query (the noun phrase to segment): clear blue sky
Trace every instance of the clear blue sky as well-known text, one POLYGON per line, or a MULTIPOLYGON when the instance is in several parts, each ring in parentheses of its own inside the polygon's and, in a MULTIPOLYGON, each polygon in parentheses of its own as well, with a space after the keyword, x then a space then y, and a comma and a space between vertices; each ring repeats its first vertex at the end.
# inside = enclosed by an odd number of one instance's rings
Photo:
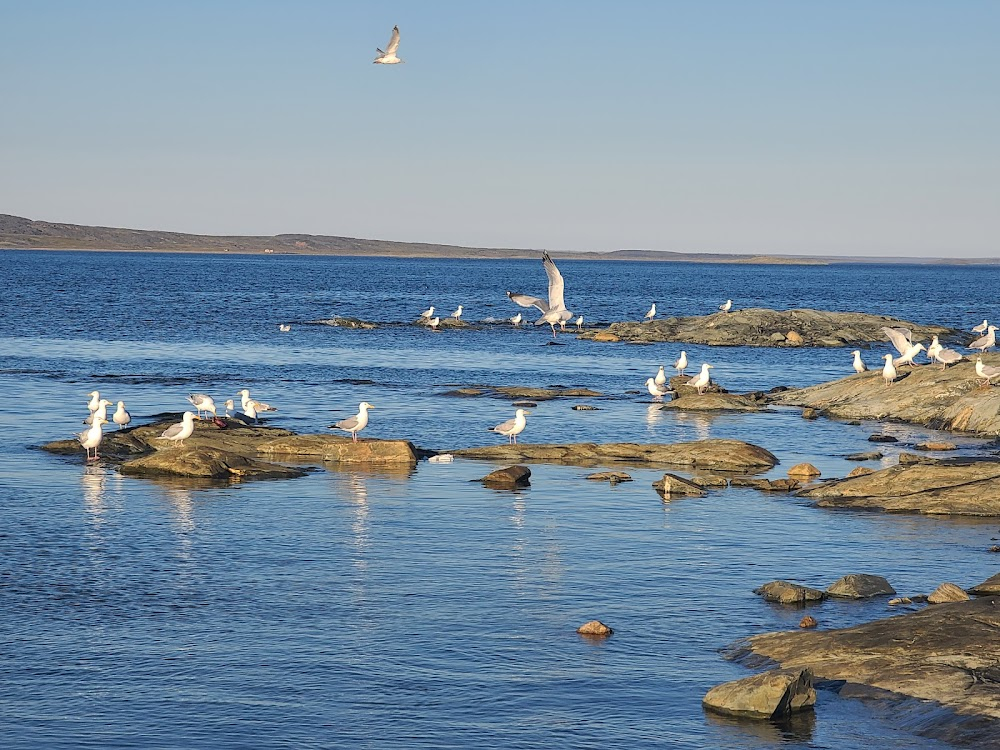
POLYGON ((383 2, 162 0, 158 2, 0 0, 0 211, 43 220, 217 234, 309 233, 483 246, 589 250, 640 248, 682 251, 1000 257, 1000 1, 934 0, 555 2, 383 2), (401 28, 403 66, 370 64, 396 23, 401 28))

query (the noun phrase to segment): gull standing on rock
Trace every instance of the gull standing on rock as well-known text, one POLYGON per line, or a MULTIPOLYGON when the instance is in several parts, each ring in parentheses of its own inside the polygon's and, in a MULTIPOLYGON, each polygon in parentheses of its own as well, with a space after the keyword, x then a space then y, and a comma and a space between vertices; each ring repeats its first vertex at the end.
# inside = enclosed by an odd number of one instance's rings
POLYGON ((986 328, 986 334, 970 343, 967 348, 972 349, 979 349, 982 353, 995 346, 996 342, 995 332, 999 327, 991 325, 986 328))
POLYGON ((1000 375, 1000 367, 984 365, 982 362, 981 357, 977 357, 975 368, 977 376, 983 379, 982 382, 983 387, 987 387, 991 385, 990 381, 994 378, 1000 375))
POLYGON ((119 430, 128 425, 131 420, 130 414, 126 411, 124 401, 117 401, 117 408, 112 417, 113 422, 118 425, 119 430))
POLYGON ((245 413, 250 403, 252 403, 256 411, 261 412, 276 412, 277 408, 272 406, 269 404, 251 398, 249 389, 243 389, 236 394, 237 395, 241 396, 241 405, 245 413))
POLYGON ((98 447, 102 440, 103 436, 103 424, 107 423, 107 420, 99 415, 96 415, 90 428, 76 435, 77 439, 87 452, 87 460, 96 460, 98 457, 98 447), (94 451, 94 455, 91 458, 90 451, 91 447, 94 451))
POLYGON ((650 321, 655 318, 656 314, 656 305, 654 301, 651 305, 649 310, 644 317, 644 321, 650 321))
POLYGON ((206 394, 194 393, 188 395, 187 400, 197 409, 199 420, 201 417, 202 412, 208 413, 212 413, 213 417, 217 417, 216 406, 213 399, 206 394))
POLYGON ((335 423, 332 427, 346 431, 351 434, 353 442, 357 443, 357 434, 367 426, 369 419, 368 411, 376 407, 367 402, 361 402, 359 405, 359 413, 356 415, 335 423))
POLYGON ((452 313, 451 317, 455 318, 456 320, 460 319, 463 313, 463 306, 460 304, 456 310, 452 313))
POLYGON ((854 356, 853 367, 856 373, 860 374, 864 372, 868 369, 866 365, 862 359, 860 350, 856 350, 852 352, 853 356, 854 356))
POLYGON ((378 55, 373 62, 376 64, 394 64, 403 63, 404 61, 397 57, 396 53, 399 45, 400 37, 398 26, 394 26, 392 32, 389 44, 384 52, 379 48, 377 48, 378 55))
POLYGON ((521 322, 522 322, 523 318, 522 314, 520 312, 510 318, 510 321, 514 327, 519 327, 521 322))
POLYGON ((517 444, 517 435, 526 428, 526 416, 529 412, 520 408, 515 411, 515 417, 488 429, 488 430, 506 436, 509 440, 509 444, 517 444))
POLYGON ((900 355, 905 356, 912 345, 912 333, 909 329, 901 328, 881 327, 881 331, 887 336, 900 355))
POLYGON ((662 397, 672 392, 671 390, 663 384, 656 383, 655 378, 647 378, 645 384, 650 395, 654 397, 654 399, 662 400, 662 397))
POLYGON ((230 412, 235 410, 234 399, 229 399, 224 402, 225 412, 225 416, 228 417, 230 416, 230 412))
POLYGON ((679 357, 674 364, 674 368, 679 375, 683 375, 688 365, 688 359, 685 351, 682 350, 679 357))
POLYGON ((933 335, 931 344, 928 347, 926 353, 929 360, 936 361, 937 354, 941 352, 943 348, 939 341, 939 336, 933 335))
POLYGON ((577 327, 578 331, 582 330, 584 321, 584 316, 580 315, 576 320, 575 323, 577 327))
POLYGON ((976 326, 971 329, 972 332, 977 333, 985 333, 989 325, 987 319, 983 320, 982 324, 976 326))
POLYGON ((725 313, 727 313, 731 310, 732 306, 732 299, 727 299, 726 303, 721 304, 718 309, 725 313))
POLYGON ((101 399, 98 403, 97 408, 92 411, 88 417, 84 420, 84 424, 92 424, 96 416, 99 415, 102 420, 107 424, 107 407, 112 405, 112 402, 106 399, 101 399))
POLYGON ((564 298, 564 282, 563 277, 547 252, 543 252, 542 259, 548 282, 548 301, 522 294, 508 291, 506 293, 511 300, 522 307, 535 307, 542 312, 542 317, 535 321, 535 325, 549 324, 552 330, 553 338, 556 338, 555 324, 567 321, 572 317, 572 313, 566 309, 564 298))
POLYGON ((657 373, 655 377, 654 376, 654 381, 657 386, 663 386, 667 382, 667 378, 664 370, 664 366, 660 365, 657 373))
MULTIPOLYGON (((951 349, 946 348, 942 348, 933 355, 934 360, 942 365, 941 369, 945 369, 948 365, 956 363, 964 357, 961 354, 951 349)), ((927 353, 930 354, 930 349, 927 353)))
POLYGON ((884 355, 885 363, 882 373, 886 386, 891 386, 897 376, 897 371, 893 364, 893 357, 891 353, 884 355))
POLYGON ((99 391, 95 390, 85 395, 87 395, 91 397, 88 403, 88 409, 91 413, 97 410, 101 399, 99 391))
POLYGON ((428 325, 433 331, 437 331, 439 325, 441 321, 440 317, 434 317, 428 321, 428 325))
POLYGON ((435 309, 433 305, 426 310, 421 313, 419 319, 429 321, 433 315, 435 309))
POLYGON ((699 374, 691 379, 688 383, 688 385, 697 389, 699 395, 703 394, 705 389, 710 385, 711 381, 709 370, 715 366, 705 363, 703 363, 699 374))
POLYGON ((194 428, 194 419, 199 418, 193 413, 187 410, 182 417, 182 421, 167 428, 158 438, 175 442, 178 445, 183 445, 183 442, 193 434, 194 428))
POLYGON ((912 367, 915 366, 913 359, 918 353, 926 349, 923 344, 918 343, 910 346, 902 356, 895 359, 894 362, 894 366, 899 366, 906 363, 912 367))

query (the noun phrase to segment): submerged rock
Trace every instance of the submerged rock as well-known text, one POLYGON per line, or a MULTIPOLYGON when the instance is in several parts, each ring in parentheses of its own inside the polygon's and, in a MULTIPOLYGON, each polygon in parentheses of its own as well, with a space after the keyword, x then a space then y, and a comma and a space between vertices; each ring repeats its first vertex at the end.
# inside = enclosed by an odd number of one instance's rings
POLYGON ((744 477, 733 477, 730 481, 730 485, 736 487, 746 487, 765 492, 791 492, 798 489, 801 485, 799 481, 791 478, 777 479, 756 478, 744 477))
MULTIPOLYGON (((602 393, 585 388, 548 387, 544 388, 523 386, 503 386, 475 385, 462 387, 445 392, 441 395, 456 397, 469 397, 486 396, 509 399, 514 401, 527 400, 535 402, 563 398, 590 398, 603 397, 602 393)), ((579 410, 597 409, 595 407, 585 407, 579 410)))
POLYGON ((806 668, 805 669, 775 670, 718 685, 707 692, 703 700, 703 706, 713 711, 746 718, 767 719, 779 719, 792 713, 811 708, 816 700, 812 672, 806 668))
POLYGON ((844 458, 847 460, 856 461, 861 461, 878 460, 884 457, 882 453, 878 451, 869 451, 867 452, 861 452, 848 455, 844 458))
POLYGON ((862 574, 851 574, 843 577, 827 588, 827 593, 831 596, 855 599, 871 598, 876 596, 896 594, 896 592, 885 578, 876 575, 862 574))
POLYGON ((606 329, 583 332, 577 338, 599 341, 624 341, 630 343, 684 342, 710 345, 784 347, 807 346, 838 347, 886 341, 880 329, 884 326, 911 328, 916 339, 929 339, 934 335, 945 338, 958 332, 939 326, 925 326, 881 316, 858 313, 844 313, 804 309, 780 311, 762 308, 749 308, 704 316, 663 318, 649 322, 628 322, 614 323, 606 329))
POLYGON ((813 616, 806 615, 800 620, 799 625, 800 628, 815 628, 818 626, 818 622, 813 616))
POLYGON ((369 330, 378 328, 377 324, 355 318, 337 316, 327 319, 322 319, 308 322, 311 324, 323 325, 353 329, 364 329, 369 330))

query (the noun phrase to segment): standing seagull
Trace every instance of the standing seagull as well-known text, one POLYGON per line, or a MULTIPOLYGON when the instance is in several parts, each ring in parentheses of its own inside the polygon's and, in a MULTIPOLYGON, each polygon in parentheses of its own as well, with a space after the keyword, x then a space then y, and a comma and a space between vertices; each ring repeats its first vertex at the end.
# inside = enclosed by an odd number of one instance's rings
POLYGON ((688 365, 688 359, 685 351, 682 350, 679 357, 674 364, 674 368, 679 375, 683 375, 688 365))
POLYGON ((394 26, 389 44, 384 52, 380 48, 376 48, 379 55, 373 62, 376 64, 395 64, 405 62, 396 56, 396 52, 399 46, 400 36, 398 26, 394 26))
POLYGON ((582 330, 584 322, 584 316, 580 315, 576 320, 575 323, 577 327, 578 330, 582 330))
POLYGON ((520 312, 510 318, 510 321, 514 327, 519 327, 522 321, 523 317, 520 312))
POLYGON ((914 365, 913 358, 921 351, 923 351, 927 348, 922 344, 918 343, 910 346, 902 356, 894 360, 894 366, 899 366, 904 363, 913 367, 914 365))
POLYGON ((92 424, 95 418, 99 415, 102 420, 107 424, 107 407, 113 404, 112 402, 106 399, 101 399, 98 403, 97 408, 91 411, 90 415, 84 421, 85 424, 92 424))
POLYGON ((199 419, 202 412, 212 413, 213 417, 217 416, 216 410, 216 406, 213 399, 206 394, 194 393, 188 395, 187 400, 197 409, 199 419))
POLYGON ((731 310, 732 306, 732 299, 727 299, 726 303, 721 304, 718 309, 725 313, 727 313, 731 310))
POLYGON ((860 350, 856 350, 852 352, 853 356, 854 356, 853 367, 856 373, 860 374, 868 370, 867 366, 861 358, 861 354, 860 350))
POLYGON ((982 383, 983 387, 989 387, 991 379, 1000 376, 1000 367, 983 365, 981 357, 977 357, 975 368, 977 376, 983 379, 982 383))
POLYGON ((183 413, 182 421, 167 428, 158 438, 172 441, 179 445, 183 445, 184 441, 193 434, 194 428, 194 419, 198 417, 193 413, 189 411, 183 413))
POLYGON ((552 330, 553 338, 556 337, 555 324, 567 321, 572 317, 572 313, 566 309, 564 299, 564 281, 558 269, 547 252, 543 252, 542 258, 543 264, 548 280, 548 301, 522 294, 508 291, 507 296, 514 302, 522 307, 535 307, 542 312, 542 317, 536 321, 535 325, 549 324, 552 330))
POLYGON ((88 403, 88 408, 91 413, 97 410, 101 399, 99 391, 95 390, 85 395, 87 395, 91 397, 88 403))
POLYGON ((430 319, 427 324, 433 331, 437 331, 439 325, 441 321, 439 316, 434 318, 430 319))
POLYGON ((900 354, 905 357, 912 346, 912 333, 910 329, 902 328, 882 327, 880 330, 886 335, 900 354))
POLYGON ((97 449, 103 438, 103 425, 108 421, 97 414, 90 428, 76 436, 82 447, 86 448, 87 454, 87 461, 91 460, 90 449, 94 449, 93 459, 96 460, 98 457, 97 449))
POLYGON ((667 382, 667 378, 664 370, 664 366, 660 365, 657 373, 655 377, 654 376, 654 381, 657 386, 663 386, 667 382))
POLYGON ((649 310, 644 317, 644 320, 651 321, 656 315, 656 306, 654 301, 651 305, 649 310))
POLYGON ((986 332, 989 324, 987 319, 983 320, 982 324, 978 325, 971 329, 972 332, 977 333, 982 333, 986 332))
POLYGON ((662 400, 663 396, 671 392, 671 390, 663 384, 656 383, 655 378, 647 378, 645 384, 650 395, 654 397, 655 400, 662 400))
POLYGON ((970 343, 967 348, 972 349, 978 349, 983 352, 995 346, 996 342, 995 332, 999 329, 997 326, 991 325, 986 328, 986 334, 970 343))
POLYGON ((936 334, 932 339, 932 343, 928 347, 926 353, 928 358, 932 361, 936 361, 937 354, 938 354, 943 350, 943 346, 939 343, 939 338, 936 334))
POLYGON ((703 363, 700 373, 689 381, 688 385, 697 389, 699 395, 703 394, 705 389, 710 385, 711 381, 709 370, 715 366, 705 363, 703 363))
POLYGON ((463 306, 460 304, 457 309, 453 312, 451 317, 455 318, 456 320, 460 319, 463 312, 463 306))
POLYGON ((893 364, 893 357, 891 353, 884 355, 885 363, 882 373, 886 386, 891 386, 897 376, 897 371, 893 364))
POLYGON ((356 415, 335 423, 332 427, 346 431, 351 434, 353 442, 357 442, 357 433, 362 430, 367 426, 369 419, 368 410, 376 408, 368 402, 361 402, 359 405, 359 413, 356 415))
POLYGON ((126 411, 125 406, 123 401, 117 401, 117 408, 112 417, 114 423, 118 425, 119 430, 128 425, 131 420, 130 414, 126 411))
POLYGON ((515 417, 493 427, 487 430, 506 436, 509 440, 509 444, 517 444, 517 435, 526 428, 526 414, 531 413, 520 408, 515 411, 515 417))
POLYGON ((945 369, 948 365, 956 363, 964 357, 961 354, 951 349, 945 348, 941 348, 932 355, 928 349, 928 355, 932 357, 934 361, 941 364, 941 369, 945 369))
POLYGON ((427 310, 423 311, 420 315, 420 320, 430 320, 434 313, 435 309, 433 305, 427 310))

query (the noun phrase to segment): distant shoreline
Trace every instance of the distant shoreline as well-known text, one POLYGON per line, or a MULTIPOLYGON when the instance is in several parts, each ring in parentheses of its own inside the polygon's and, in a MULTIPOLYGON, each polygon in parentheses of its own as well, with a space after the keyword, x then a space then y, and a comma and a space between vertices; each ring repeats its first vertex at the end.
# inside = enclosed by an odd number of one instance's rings
MULTIPOLYGON (((0 250, 29 250, 52 251, 270 255, 464 259, 500 260, 539 259, 542 250, 517 248, 477 248, 429 243, 419 243, 304 234, 287 234, 271 236, 216 236, 44 222, 0 213, 0 250)), ((557 258, 567 260, 672 262, 755 265, 828 265, 838 263, 867 264, 969 265, 1000 265, 1000 258, 940 258, 782 255, 774 254, 697 253, 643 250, 588 251, 555 252, 557 258)))

